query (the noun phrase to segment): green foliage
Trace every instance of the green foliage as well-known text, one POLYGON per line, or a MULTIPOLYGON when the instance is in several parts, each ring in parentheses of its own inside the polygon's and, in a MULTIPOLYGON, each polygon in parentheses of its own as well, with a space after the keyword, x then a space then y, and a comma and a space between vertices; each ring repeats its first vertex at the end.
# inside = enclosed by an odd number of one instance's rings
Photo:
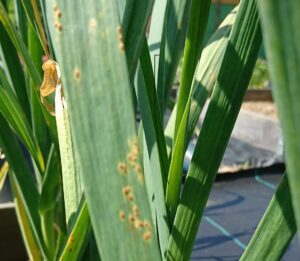
POLYGON ((292 205, 290 192, 287 175, 285 174, 271 200, 268 207, 253 236, 241 258, 241 260, 264 260, 268 259, 273 260, 280 260, 285 252, 296 232, 296 225, 292 205))
POLYGON ((251 80, 249 84, 249 88, 252 89, 264 89, 266 86, 269 80, 269 75, 267 65, 267 61, 266 61, 262 59, 258 58, 255 66, 251 80))
POLYGON ((285 148, 285 158, 287 165, 287 173, 289 181, 296 222, 298 228, 300 224, 300 192, 298 188, 300 181, 300 177, 299 173, 300 165, 299 157, 300 153, 300 138, 299 134, 300 128, 300 121, 297 119, 300 111, 300 106, 299 102, 300 94, 299 82, 300 78, 300 47, 298 39, 297 27, 300 20, 300 2, 296 0, 291 0, 283 2, 278 1, 258 1, 262 19, 262 28, 265 38, 266 53, 269 60, 269 67, 271 80, 274 87, 274 96, 278 109, 279 117, 281 121, 285 148))
POLYGON ((201 132, 197 142, 179 204, 176 214, 169 242, 169 247, 168 258, 176 260, 186 260, 190 256, 199 224, 200 219, 203 214, 206 203, 222 158, 236 119, 255 64, 256 57, 258 53, 261 42, 261 35, 257 9, 255 0, 251 1, 243 1, 239 9, 236 20, 229 37, 219 74, 203 124, 201 132))
POLYGON ((243 0, 223 22, 205 46, 203 42, 211 2, 207 0, 154 1, 122 0, 81 1, 75 4, 73 0, 9 1, 0 0, 0 147, 5 155, 5 163, 0 169, 0 184, 4 180, 9 165, 9 175, 16 205, 17 214, 28 255, 31 260, 101 260, 160 260, 189 260, 206 203, 256 63, 256 69, 252 81, 259 85, 266 76, 265 63, 256 62, 261 40, 260 19, 261 19, 269 68, 282 125, 286 149, 287 175, 283 179, 241 260, 281 259, 300 222, 299 165, 300 143, 299 136, 300 128, 297 119, 299 112, 299 49, 297 29, 300 17, 298 0, 278 1, 258 0, 261 18, 258 13, 256 0, 243 0), (181 185, 183 157, 205 103, 211 97, 185 183, 181 185), (44 68, 46 82, 55 93, 46 101, 55 107, 55 118, 50 114, 40 97, 39 87, 42 83, 42 56, 58 61, 54 71, 44 68), (181 58, 179 95, 169 119, 166 119, 166 107, 173 98, 170 94, 181 58), (138 111, 141 119, 137 121, 138 111))

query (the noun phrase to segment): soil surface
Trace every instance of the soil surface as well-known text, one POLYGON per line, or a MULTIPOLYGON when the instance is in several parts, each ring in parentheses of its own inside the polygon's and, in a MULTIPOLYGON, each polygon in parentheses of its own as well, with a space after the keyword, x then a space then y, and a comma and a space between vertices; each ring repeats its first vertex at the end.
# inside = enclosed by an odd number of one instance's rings
POLYGON ((264 116, 269 117, 273 119, 278 119, 277 112, 276 108, 274 103, 269 101, 245 101, 244 103, 243 101, 242 109, 248 110, 253 112, 261 114, 264 116))

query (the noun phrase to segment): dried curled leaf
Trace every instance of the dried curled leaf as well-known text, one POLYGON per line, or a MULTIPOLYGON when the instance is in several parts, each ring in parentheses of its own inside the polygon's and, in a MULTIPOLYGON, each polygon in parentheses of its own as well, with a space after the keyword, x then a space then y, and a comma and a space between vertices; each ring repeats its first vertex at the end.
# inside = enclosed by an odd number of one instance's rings
POLYGON ((49 59, 43 64, 42 68, 44 72, 44 77, 43 82, 40 88, 40 97, 43 104, 48 111, 48 112, 54 116, 55 116, 55 109, 54 105, 50 104, 45 98, 54 92, 59 84, 61 83, 60 74, 59 68, 57 63, 53 60, 49 59))

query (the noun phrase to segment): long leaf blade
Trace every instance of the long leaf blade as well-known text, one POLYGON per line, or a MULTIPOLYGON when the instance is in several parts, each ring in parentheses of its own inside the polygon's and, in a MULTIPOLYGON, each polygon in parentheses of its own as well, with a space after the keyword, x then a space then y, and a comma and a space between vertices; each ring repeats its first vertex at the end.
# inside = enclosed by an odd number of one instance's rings
POLYGON ((209 13, 210 5, 211 0, 192 0, 191 6, 191 10, 189 18, 189 22, 187 31, 187 35, 185 44, 183 60, 181 77, 179 90, 177 106, 177 111, 174 137, 177 137, 177 133, 183 117, 184 112, 188 99, 194 75, 198 60, 200 56, 202 49, 202 44, 204 35, 206 28, 209 13))
POLYGON ((175 215, 180 195, 180 190, 182 175, 183 159, 184 159, 186 140, 186 131, 191 102, 192 90, 192 82, 196 65, 202 49, 202 43, 207 23, 210 5, 210 1, 205 0, 201 1, 197 0, 193 0, 191 6, 191 12, 189 20, 188 31, 185 45, 182 71, 177 108, 176 113, 177 111, 174 134, 175 140, 173 152, 171 159, 170 167, 168 177, 168 186, 166 192, 166 202, 170 215, 172 224, 175 215))
POLYGON ((38 260, 36 261, 42 260, 42 254, 39 247, 34 234, 34 231, 32 231, 32 227, 30 221, 26 212, 26 208, 25 203, 22 198, 20 188, 17 183, 16 178, 14 173, 10 173, 10 180, 14 196, 14 198, 15 206, 19 224, 20 224, 21 229, 27 252, 29 256, 30 260, 38 260))
POLYGON ((161 116, 159 109, 154 77, 152 70, 151 61, 146 40, 145 41, 136 76, 136 90, 139 106, 141 113, 142 122, 146 141, 145 145, 145 149, 147 149, 147 153, 144 152, 144 157, 149 157, 150 170, 148 174, 145 169, 146 182, 150 180, 148 183, 148 192, 152 192, 155 200, 151 199, 155 206, 156 212, 156 220, 158 228, 158 233, 160 246, 162 254, 166 252, 169 235, 169 229, 167 213, 165 203, 165 191, 167 179, 168 161, 164 136, 161 116))
POLYGON ((34 31, 36 35, 39 39, 41 44, 42 45, 46 55, 49 56, 47 45, 46 38, 43 28, 42 22, 41 21, 37 4, 36 0, 28 1, 21 0, 25 11, 28 18, 28 20, 33 28, 35 29, 34 31))
MULTIPOLYGON (((188 122, 186 143, 188 144, 192 136, 202 110, 207 99, 211 94, 219 72, 230 32, 235 19, 238 7, 236 7, 224 20, 208 42, 202 53, 196 69, 195 76, 193 80, 192 87, 193 91, 188 122)), ((176 109, 177 105, 175 105, 165 130, 165 135, 167 138, 167 143, 168 153, 170 153, 174 138, 174 134, 176 114, 176 109)))
POLYGON ((42 238, 40 226, 40 222, 38 213, 39 207, 39 196, 37 188, 31 171, 26 161, 15 136, 9 127, 4 118, 0 114, 0 123, 1 127, 0 138, 0 145, 3 150, 5 154, 6 159, 10 165, 11 173, 10 171, 11 176, 13 175, 14 180, 17 187, 18 198, 22 208, 24 208, 26 213, 26 217, 25 223, 27 218, 33 233, 36 243, 37 242, 40 254, 44 257, 43 243, 42 238))
POLYGON ((191 253, 194 241, 202 215, 220 163, 222 158, 238 113, 254 67, 259 48, 261 44, 261 35, 257 9, 255 0, 242 1, 237 17, 236 21, 231 32, 218 78, 196 146, 183 190, 181 199, 176 214, 169 243, 169 247, 168 256, 177 260, 184 260, 188 259, 191 253))
POLYGON ((90 220, 86 201, 84 201, 80 209, 78 210, 79 212, 76 218, 76 222, 72 228, 67 240, 65 244, 61 256, 60 254, 59 260, 62 261, 74 260, 78 258, 84 247, 89 234, 90 228, 90 220))
POLYGON ((181 56, 188 25, 188 17, 190 10, 191 4, 191 0, 178 0, 180 1, 169 0, 167 2, 164 20, 164 24, 162 36, 160 46, 159 63, 157 81, 157 89, 161 112, 165 111, 167 101, 169 97, 169 93, 172 86, 175 75, 179 61, 181 56))
MULTIPOLYGON (((50 147, 50 142, 49 133, 46 122, 44 120, 42 109, 40 104, 40 100, 35 91, 35 85, 27 72, 27 77, 28 81, 27 81, 30 100, 31 114, 31 123, 32 129, 34 136, 38 142, 44 156, 46 158, 48 154, 50 147)), ((37 37, 31 24, 28 24, 27 36, 28 42, 28 51, 30 56, 40 75, 42 74, 42 56, 43 54, 42 47, 38 38, 37 37)))
POLYGON ((151 60, 155 79, 155 82, 157 82, 158 69, 159 57, 161 43, 164 20, 164 16, 167 2, 167 0, 159 0, 161 1, 156 1, 154 2, 153 11, 151 15, 150 27, 149 32, 148 41, 151 60))
POLYGON ((57 127, 58 130, 59 146, 61 158, 62 172, 63 186, 65 206, 66 219, 66 223, 68 224, 72 215, 75 214, 79 204, 82 193, 81 183, 75 159, 74 149, 72 141, 70 125, 67 105, 63 96, 62 89, 61 85, 56 87, 55 104, 55 108, 57 127))
POLYGON ((38 145, 35 140, 29 125, 24 114, 23 113, 21 108, 8 82, 6 81, 4 73, 0 67, 0 111, 6 119, 7 121, 12 127, 30 152, 41 172, 45 171, 44 170, 44 162, 42 154, 40 149, 38 145))
POLYGON ((26 91, 25 84, 24 73, 17 54, 16 50, 8 36, 2 24, 0 24, 0 50, 1 60, 3 63, 3 67, 7 73, 5 74, 9 76, 9 80, 14 89, 19 101, 22 108, 25 114, 27 119, 30 119, 30 111, 28 99, 28 95, 26 91))
MULTIPOLYGON (((41 76, 38 71, 33 62, 29 54, 25 44, 20 35, 17 31, 9 17, 5 8, 1 1, 0 3, 0 20, 16 49, 18 53, 22 59, 27 68, 33 82, 32 94, 36 96, 37 100, 39 100, 38 96, 38 88, 42 82, 41 76)), ((43 107, 40 101, 40 105, 43 110, 44 119, 48 126, 51 134, 52 139, 57 145, 57 134, 56 129, 55 120, 43 107)))
POLYGON ((70 114, 70 122, 75 149, 79 152, 78 158, 88 206, 98 248, 103 260, 139 260, 141 256, 150 260, 160 260, 159 250, 151 219, 141 166, 138 162, 138 150, 136 142, 136 132, 135 119, 132 104, 125 52, 123 46, 121 26, 118 20, 118 13, 115 1, 95 1, 87 3, 79 3, 74 7, 73 1, 69 0, 57 4, 53 1, 46 1, 47 17, 49 23, 51 36, 56 42, 54 48, 62 73, 62 81, 70 114), (119 242, 117 251, 111 251, 115 246, 116 242, 119 242), (61 18, 56 15, 56 10, 61 10, 61 18), (53 27, 54 20, 62 26, 53 27), (133 215, 138 210, 139 218, 133 215), (73 44, 70 49, 70 40, 73 44))
POLYGON ((247 247, 240 260, 281 260, 284 253, 285 253, 290 242, 294 236, 297 230, 294 215, 291 198, 289 184, 285 173, 280 183, 269 204, 267 209, 247 247))
POLYGON ((287 172, 290 185, 293 206, 297 225, 300 226, 300 190, 299 192, 300 177, 299 173, 300 167, 299 154, 300 156, 300 123, 299 119, 300 107, 299 101, 300 97, 300 90, 299 86, 300 76, 300 56, 299 33, 298 27, 300 19, 300 2, 296 0, 282 1, 258 1, 260 13, 262 18, 262 27, 264 36, 271 79, 276 105, 278 108, 279 117, 282 127, 285 152, 285 158, 287 165, 287 172))
POLYGON ((126 53, 129 70, 132 79, 135 72, 139 57, 143 47, 144 41, 145 32, 148 19, 151 13, 154 2, 154 0, 145 0, 143 1, 134 1, 133 7, 130 16, 130 20, 127 33, 125 35, 125 39, 126 53))

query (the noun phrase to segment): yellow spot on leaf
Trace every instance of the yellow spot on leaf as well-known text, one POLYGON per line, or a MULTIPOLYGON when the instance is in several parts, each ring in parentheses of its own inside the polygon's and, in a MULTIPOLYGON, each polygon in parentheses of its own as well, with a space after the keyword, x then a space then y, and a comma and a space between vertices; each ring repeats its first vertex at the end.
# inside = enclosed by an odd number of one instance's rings
POLYGON ((57 4, 54 4, 53 7, 53 11, 55 12, 59 10, 59 8, 57 4))
POLYGON ((127 200, 129 201, 133 201, 134 200, 134 196, 132 194, 128 194, 130 195, 127 195, 127 200))
POLYGON ((57 22, 55 23, 55 27, 58 31, 62 31, 63 28, 61 23, 57 22))
POLYGON ((131 193, 132 189, 130 186, 125 186, 127 187, 124 187, 122 191, 125 196, 129 195, 131 193))
POLYGON ((150 241, 151 237, 151 232, 150 231, 146 231, 143 235, 144 242, 145 241, 147 242, 150 241))
POLYGON ((134 216, 139 216, 139 209, 135 204, 132 208, 132 209, 134 216))
POLYGON ((119 172, 123 175, 126 175, 128 173, 128 169, 127 165, 123 162, 121 162, 117 165, 119 166, 117 167, 119 172))
POLYGON ((148 229, 152 228, 151 227, 150 223, 146 220, 144 220, 144 227, 148 229))
POLYGON ((131 213, 128 218, 129 222, 132 224, 134 224, 135 220, 135 218, 131 213))
POLYGON ((120 211, 119 213, 119 217, 121 220, 125 220, 125 212, 124 211, 120 211))
POLYGON ((144 182, 144 175, 143 174, 139 174, 138 176, 138 180, 140 184, 143 184, 144 182))
POLYGON ((55 22, 54 25, 57 30, 61 32, 63 28, 62 23, 61 25, 60 19, 62 16, 63 15, 61 11, 58 6, 58 5, 55 4, 53 7, 54 14, 54 18, 55 22))
POLYGON ((139 220, 136 220, 134 224, 135 228, 140 229, 138 228, 143 228, 143 222, 142 221, 138 219, 139 220))
POLYGON ((95 18, 91 18, 93 19, 90 19, 89 24, 89 28, 93 30, 95 30, 97 26, 97 20, 95 18))
POLYGON ((142 173, 142 169, 140 165, 138 164, 136 164, 135 167, 135 171, 138 173, 142 173))
POLYGON ((122 29, 119 25, 117 28, 117 30, 119 41, 119 48, 121 52, 124 52, 125 50, 124 39, 122 29))
POLYGON ((125 51, 125 46, 123 42, 120 42, 119 47, 120 51, 123 52, 125 51))
POLYGON ((62 13, 59 9, 56 13, 57 17, 60 18, 62 17, 62 13))
POLYGON ((76 67, 73 71, 73 76, 75 80, 79 80, 81 75, 80 70, 77 68, 76 67))

